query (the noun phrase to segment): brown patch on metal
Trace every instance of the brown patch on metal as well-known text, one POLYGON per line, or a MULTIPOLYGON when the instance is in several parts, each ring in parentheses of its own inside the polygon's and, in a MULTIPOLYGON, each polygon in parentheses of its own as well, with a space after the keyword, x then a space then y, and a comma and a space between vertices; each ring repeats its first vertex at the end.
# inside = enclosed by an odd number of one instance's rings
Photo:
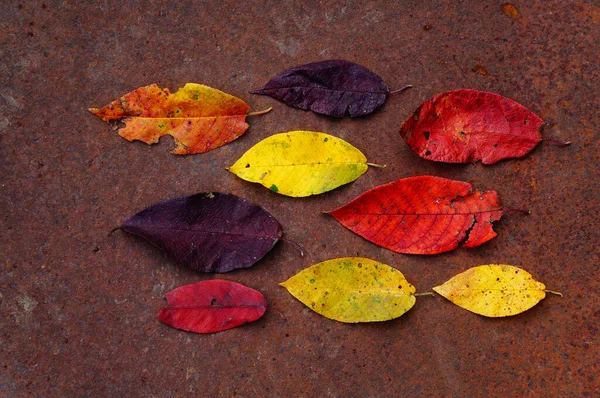
POLYGON ((476 73, 480 75, 487 75, 488 73, 487 69, 482 66, 479 64, 477 64, 473 69, 472 67, 472 72, 476 73))
POLYGON ((503 3, 501 9, 502 7, 502 12, 507 16, 511 17, 515 20, 519 20, 521 18, 521 14, 517 7, 513 4, 511 3, 503 3))

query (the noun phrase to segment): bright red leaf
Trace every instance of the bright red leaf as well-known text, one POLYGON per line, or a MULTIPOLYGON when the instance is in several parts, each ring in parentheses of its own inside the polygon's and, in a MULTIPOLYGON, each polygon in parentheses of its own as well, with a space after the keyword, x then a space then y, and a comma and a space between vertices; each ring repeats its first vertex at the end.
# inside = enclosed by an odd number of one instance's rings
POLYGON ((512 100, 493 93, 468 89, 461 89, 440 94, 421 105, 403 124, 400 131, 401 135, 414 152, 423 158, 439 162, 460 163, 474 162, 481 160, 483 164, 492 164, 504 159, 522 157, 531 151, 542 139, 540 132, 543 120, 522 105, 512 100))
POLYGON ((257 320, 265 313, 267 304, 266 300, 260 292, 235 282, 224 280, 208 280, 192 284, 181 286, 165 294, 168 306, 160 310, 158 317, 162 322, 175 328, 198 333, 212 333, 230 329, 257 320))
POLYGON ((497 236, 492 227, 493 221, 500 220, 503 211, 496 191, 479 192, 469 183, 430 176, 419 176, 402 179, 380 186, 368 191, 349 203, 329 213, 347 228, 375 244, 400 253, 417 254, 435 254, 455 249, 459 243, 465 241, 462 247, 469 248, 475 247, 497 236))

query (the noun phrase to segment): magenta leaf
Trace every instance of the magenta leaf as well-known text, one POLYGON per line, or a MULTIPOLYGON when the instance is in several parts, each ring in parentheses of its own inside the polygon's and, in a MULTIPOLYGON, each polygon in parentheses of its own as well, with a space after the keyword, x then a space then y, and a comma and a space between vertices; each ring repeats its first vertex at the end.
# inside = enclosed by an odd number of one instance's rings
POLYGON ((316 113, 341 118, 347 113, 352 117, 363 116, 371 113, 384 103, 389 92, 388 87, 379 76, 367 69, 355 63, 344 60, 329 60, 302 65, 289 69, 274 77, 263 87, 251 92, 255 94, 268 95, 288 105, 305 110, 311 110, 316 113))
POLYGON ((234 269, 250 267, 264 256, 282 236, 282 228, 276 219, 262 208, 234 195, 215 192, 182 197, 155 204, 143 210, 124 222, 121 229, 145 238, 165 252, 177 262, 195 270, 206 272, 227 272, 234 269))
POLYGON ((166 294, 167 306, 158 312, 158 318, 164 323, 175 328, 198 333, 213 333, 233 328, 257 320, 265 313, 267 304, 266 300, 260 292, 235 282, 223 280, 208 280, 178 287, 166 294))

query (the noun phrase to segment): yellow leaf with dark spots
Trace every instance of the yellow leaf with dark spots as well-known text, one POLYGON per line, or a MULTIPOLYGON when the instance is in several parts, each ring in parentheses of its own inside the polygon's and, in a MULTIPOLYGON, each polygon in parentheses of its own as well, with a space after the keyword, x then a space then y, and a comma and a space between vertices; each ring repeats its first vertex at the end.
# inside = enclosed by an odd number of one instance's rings
POLYGON ((498 264, 476 266, 455 276, 442 285, 433 288, 433 290, 455 304, 472 312, 489 317, 501 317, 519 314, 533 307, 545 297, 546 292, 558 293, 546 290, 545 285, 534 280, 531 274, 524 270, 515 266, 498 264))
POLYGON ((228 170, 247 181, 259 183, 275 192, 292 197, 303 197, 323 193, 353 181, 367 171, 369 164, 365 156, 362 152, 344 140, 321 132, 303 131, 293 131, 285 133, 275 134, 261 141, 251 148, 233 165, 228 170))
POLYGON ((384 321, 399 317, 409 310, 415 304, 415 289, 405 278, 401 272, 389 266, 367 258, 351 257, 329 260, 316 264, 300 272, 279 285, 284 287, 296 298, 314 311, 328 318, 347 323, 384 321))

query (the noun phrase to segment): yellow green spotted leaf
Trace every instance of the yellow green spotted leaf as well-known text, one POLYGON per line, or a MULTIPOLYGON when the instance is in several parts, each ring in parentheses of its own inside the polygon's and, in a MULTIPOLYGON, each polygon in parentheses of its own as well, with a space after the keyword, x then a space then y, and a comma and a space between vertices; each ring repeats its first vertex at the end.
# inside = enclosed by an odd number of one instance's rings
POLYGON ((389 266, 367 258, 350 257, 329 260, 314 265, 300 272, 279 285, 284 287, 296 298, 314 311, 328 318, 349 323, 383 321, 394 319, 402 315, 410 309, 415 304, 415 289, 405 278, 401 272, 389 266))
POLYGON ((323 193, 345 184, 353 181, 366 172, 368 166, 366 157, 356 148, 344 140, 324 133, 308 131, 292 131, 271 136, 261 141, 251 148, 233 165, 227 169, 246 181, 259 183, 275 192, 292 197, 303 197, 323 193))
POLYGON ((490 317, 503 317, 518 314, 527 310, 534 306, 545 297, 545 293, 550 291, 545 290, 545 285, 534 280, 531 274, 524 270, 515 266, 498 264, 476 266, 455 276, 442 285, 433 288, 434 291, 461 307, 478 314, 490 317))

